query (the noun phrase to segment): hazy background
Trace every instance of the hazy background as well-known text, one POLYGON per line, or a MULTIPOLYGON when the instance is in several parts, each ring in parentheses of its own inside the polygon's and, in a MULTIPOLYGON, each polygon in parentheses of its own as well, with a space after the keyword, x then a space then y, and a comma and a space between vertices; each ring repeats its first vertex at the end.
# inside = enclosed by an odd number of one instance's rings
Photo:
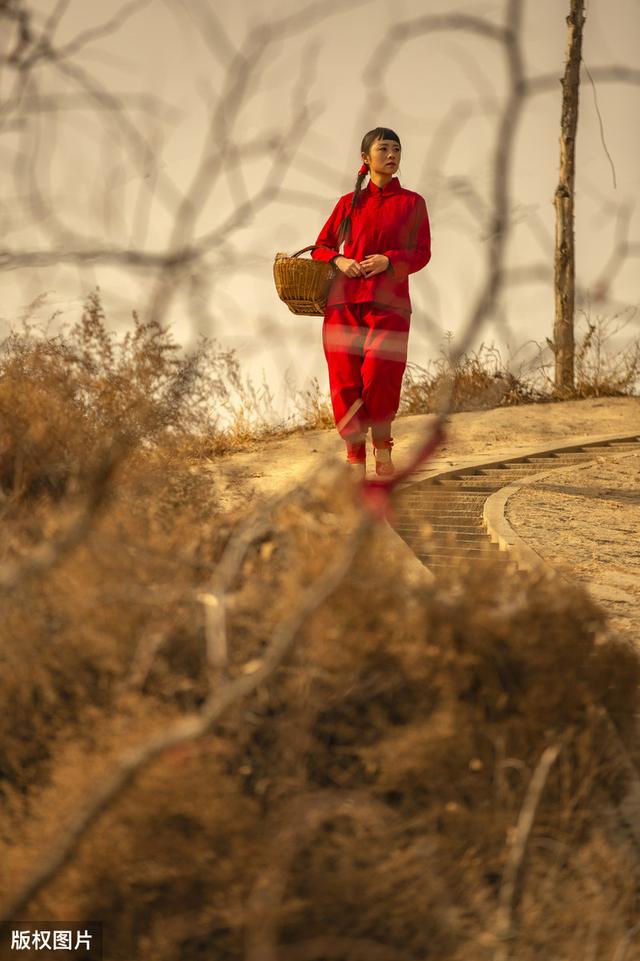
MULTIPOLYGON (((265 377, 276 398, 276 410, 286 414, 285 379, 302 387, 312 375, 328 388, 320 335, 321 318, 294 316, 278 299, 272 279, 273 255, 312 244, 339 197, 354 187, 362 135, 377 124, 394 128, 402 140, 401 184, 425 196, 431 220, 433 253, 427 268, 409 279, 413 308, 409 360, 422 364, 437 354, 444 331, 460 332, 482 276, 496 124, 506 91, 504 50, 489 38, 449 31, 418 36, 392 49, 382 44, 392 25, 425 14, 464 12, 503 24, 505 3, 468 1, 455 5, 439 0, 345 3, 330 16, 301 25, 250 54, 258 68, 237 105, 229 91, 237 53, 256 24, 300 10, 299 4, 245 0, 237 4, 151 0, 146 3, 105 4, 96 0, 33 3, 39 21, 56 14, 55 45, 60 49, 82 36, 77 49, 69 48, 64 71, 46 58, 35 67, 18 109, 10 109, 16 80, 5 66, 0 76, 3 109, 0 131, 0 246, 13 252, 113 245, 163 253, 169 240, 176 207, 200 161, 212 113, 223 101, 227 106, 220 116, 239 143, 253 144, 250 157, 229 156, 222 140, 211 144, 204 167, 219 177, 198 208, 194 234, 212 237, 240 203, 274 175, 281 189, 188 270, 167 314, 178 340, 188 346, 201 331, 236 350, 244 371, 257 381, 265 377), (292 156, 272 168, 271 137, 283 131, 306 98, 311 117, 301 134, 292 135, 292 156), (123 95, 123 112, 96 108, 86 77, 108 98, 123 95), (150 142, 155 162, 142 163, 131 147, 133 132, 150 142), (120 12, 126 13, 120 26, 105 35, 82 35, 120 12)), ((558 177, 560 98, 567 38, 568 0, 532 0, 525 6, 524 47, 526 76, 556 74, 556 88, 529 98, 519 129, 511 192, 511 230, 506 267, 535 265, 537 279, 505 288, 502 315, 482 331, 482 339, 513 353, 527 341, 543 342, 553 329, 553 197, 558 177)), ((635 206, 640 178, 640 86, 595 81, 608 158, 604 148, 593 88, 583 66, 577 151, 576 230, 578 305, 609 315, 639 301, 637 252, 603 274, 618 238, 640 241, 640 217, 635 206)), ((84 296, 99 283, 111 325, 119 327, 146 304, 154 273, 146 267, 94 263, 33 265, 0 272, 2 322, 11 323, 34 297, 47 293, 36 315, 44 319, 57 312, 56 323, 76 319, 84 296)), ((600 65, 636 65, 640 39, 639 0, 593 0, 587 4, 582 60, 590 70, 600 65)), ((12 38, 0 38, 5 53, 12 38)))

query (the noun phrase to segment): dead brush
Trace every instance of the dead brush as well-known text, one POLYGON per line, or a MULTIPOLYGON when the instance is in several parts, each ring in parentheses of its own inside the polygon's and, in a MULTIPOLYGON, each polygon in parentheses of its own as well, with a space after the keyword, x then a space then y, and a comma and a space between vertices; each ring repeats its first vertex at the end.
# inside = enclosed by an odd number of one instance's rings
MULTIPOLYGON (((227 402, 229 386, 224 376, 232 360, 205 341, 189 356, 182 356, 166 330, 133 317, 133 329, 118 338, 107 329, 98 291, 88 297, 79 323, 52 336, 25 323, 0 344, 0 484, 3 532, 0 559, 3 575, 17 567, 13 605, 3 587, 3 617, 0 629, 0 652, 11 668, 3 692, 7 709, 0 736, 4 749, 0 793, 12 788, 21 792, 46 768, 57 733, 87 705, 104 703, 115 677, 121 675, 131 637, 143 640, 155 632, 159 597, 182 598, 183 572, 197 570, 198 525, 204 531, 217 509, 212 491, 194 471, 203 471, 202 455, 227 446, 217 431, 217 405, 227 402), (101 466, 114 450, 120 452, 101 492, 94 488, 101 466), (51 546, 53 553, 42 575, 29 564, 36 551, 51 546), (70 556, 61 546, 80 511, 80 543, 72 539, 70 556), (102 627, 96 628, 88 612, 95 612, 102 627)), ((181 636, 181 619, 197 605, 187 588, 188 602, 177 601, 158 627, 169 638, 181 636)))
POLYGON ((297 414, 296 419, 300 430, 334 429, 335 423, 329 395, 322 394, 317 378, 313 377, 309 386, 300 390, 292 391, 297 414))
MULTIPOLYGON (((492 959, 497 948, 502 887, 516 826, 544 749, 559 748, 534 807, 532 827, 520 862, 517 897, 509 903, 509 945, 516 959, 612 957, 638 915, 639 862, 616 812, 631 780, 627 761, 634 757, 640 669, 636 654, 607 635, 604 614, 583 590, 538 573, 505 574, 490 562, 419 587, 400 563, 391 578, 372 541, 364 542, 337 590, 306 620, 290 658, 248 698, 236 704, 209 735, 157 760, 111 805, 64 871, 52 880, 22 918, 24 925, 40 916, 102 919, 110 958, 194 961, 204 952, 223 960, 384 958, 492 959)), ((198 600, 241 518, 206 519, 206 504, 186 510, 183 491, 175 492, 176 516, 157 510, 162 464, 157 477, 143 476, 147 496, 122 495, 83 552, 52 574, 40 607, 24 592, 7 600, 16 618, 12 634, 27 638, 43 692, 65 681, 77 705, 34 697, 26 670, 15 675, 13 700, 31 720, 30 745, 50 752, 47 780, 38 783, 38 845, 58 836, 73 797, 79 804, 122 750, 202 702, 208 686, 227 683, 207 667, 205 625, 198 600), (137 647, 148 640, 152 654, 142 683, 122 693, 137 647), (47 725, 63 711, 67 710, 65 742, 52 746, 47 725), (54 618, 60 632, 53 647, 47 639, 54 618)), ((358 511, 345 485, 327 478, 295 491, 271 508, 229 586, 226 607, 227 673, 232 680, 256 669, 274 633, 352 531, 358 511)), ((8 822, 5 808, 1 857, 13 885, 24 870, 21 817, 8 822)), ((24 643, 9 648, 15 664, 25 663, 24 643)), ((0 744, 11 743, 15 726, 3 728, 0 744)), ((14 776, 26 785, 26 772, 24 756, 14 776)))
POLYGON ((28 317, 0 343, 0 489, 15 500, 43 493, 60 498, 70 486, 77 488, 95 460, 117 437, 133 448, 171 447, 185 458, 198 460, 251 444, 272 430, 249 415, 263 408, 269 397, 242 381, 236 355, 203 338, 189 356, 183 355, 166 330, 153 323, 144 324, 133 311, 133 328, 119 338, 108 329, 98 289, 86 299, 81 320, 53 335, 29 325, 28 317))
POLYGON ((119 344, 106 328, 98 292, 89 296, 80 321, 68 331, 44 337, 28 326, 9 334, 0 346, 0 486, 16 500, 43 492, 60 497, 72 480, 78 483, 96 455, 117 437, 125 438, 134 446, 181 425, 185 384, 195 373, 193 362, 176 359, 176 348, 160 327, 142 324, 134 314, 134 333, 127 333, 119 344))
POLYGON ((636 394, 640 385, 640 337, 631 338, 622 348, 614 346, 615 340, 629 325, 635 313, 634 309, 621 311, 608 318, 597 315, 593 323, 587 311, 581 311, 585 329, 578 341, 575 354, 575 396, 579 398, 609 396, 626 396, 636 394))
POLYGON ((504 364, 499 349, 481 343, 479 350, 465 354, 452 370, 450 358, 450 337, 441 350, 442 356, 430 362, 426 368, 415 364, 408 364, 405 374, 400 409, 400 414, 435 412, 440 408, 444 394, 452 388, 451 409, 455 411, 488 409, 493 407, 535 402, 543 399, 522 366, 518 373, 514 373, 504 364))

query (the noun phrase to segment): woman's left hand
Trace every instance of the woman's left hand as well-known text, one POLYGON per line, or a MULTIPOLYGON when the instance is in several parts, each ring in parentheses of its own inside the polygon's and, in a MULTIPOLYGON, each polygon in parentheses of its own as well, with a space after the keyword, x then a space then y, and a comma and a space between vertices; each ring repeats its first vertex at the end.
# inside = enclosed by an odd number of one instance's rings
POLYGON ((372 276, 385 271, 389 264, 389 259, 386 255, 380 254, 374 254, 372 255, 367 255, 360 263, 365 270, 365 278, 372 276))

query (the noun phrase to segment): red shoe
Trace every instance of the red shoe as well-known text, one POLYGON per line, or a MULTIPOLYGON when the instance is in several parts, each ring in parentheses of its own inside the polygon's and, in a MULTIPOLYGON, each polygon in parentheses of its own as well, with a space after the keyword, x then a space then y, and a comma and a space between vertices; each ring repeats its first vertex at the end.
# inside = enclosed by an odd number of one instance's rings
POLYGON ((376 468, 376 474, 383 476, 392 476, 395 472, 395 467, 391 458, 391 450, 394 444, 392 437, 384 440, 373 440, 373 444, 376 468))
POLYGON ((361 440, 353 441, 345 440, 346 447, 347 461, 349 463, 366 464, 366 439, 364 436, 361 440))
POLYGON ((346 440, 347 462, 350 471, 355 480, 363 480, 366 475, 366 435, 355 441, 346 440))

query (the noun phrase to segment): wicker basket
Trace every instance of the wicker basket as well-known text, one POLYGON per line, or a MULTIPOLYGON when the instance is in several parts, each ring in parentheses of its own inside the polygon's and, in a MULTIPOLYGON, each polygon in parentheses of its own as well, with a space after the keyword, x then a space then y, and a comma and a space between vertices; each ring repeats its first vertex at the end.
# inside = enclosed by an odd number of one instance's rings
POLYGON ((275 283, 278 295, 294 314, 303 315, 323 315, 330 287, 338 271, 334 264, 310 259, 296 259, 303 253, 326 245, 310 245, 290 256, 285 253, 276 253, 273 270, 275 283))

